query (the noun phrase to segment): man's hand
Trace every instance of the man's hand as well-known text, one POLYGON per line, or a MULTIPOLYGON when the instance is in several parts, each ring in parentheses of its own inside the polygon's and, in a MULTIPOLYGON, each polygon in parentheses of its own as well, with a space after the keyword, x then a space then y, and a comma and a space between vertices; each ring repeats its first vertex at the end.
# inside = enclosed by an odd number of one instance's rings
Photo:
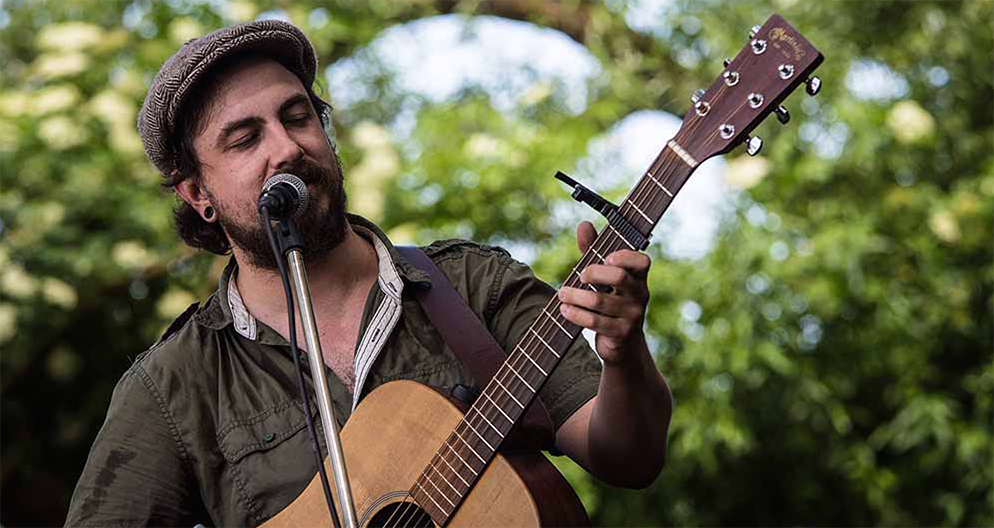
MULTIPOLYGON (((564 287, 559 290, 559 298, 562 302, 561 311, 566 320, 596 332, 596 350, 606 364, 618 364, 637 359, 633 356, 646 352, 643 323, 649 296, 647 276, 651 261, 646 254, 628 250, 618 250, 606 256, 605 265, 590 265, 579 275, 583 283, 611 286, 613 293, 601 293, 586 289, 564 287)), ((577 241, 581 253, 585 253, 598 235, 592 224, 585 221, 577 226, 577 241)))
MULTIPOLYGON (((666 441, 672 406, 672 396, 646 344, 643 323, 649 296, 647 282, 650 259, 646 254, 620 249, 607 255, 605 265, 589 265, 579 276, 584 283, 611 286, 613 293, 599 293, 586 288, 561 288, 559 292, 563 314, 569 321, 596 332, 596 349, 604 363, 597 395, 570 416, 557 432, 556 443, 560 450, 600 479, 614 485, 641 489, 651 484, 661 471, 666 459, 666 441)), ((578 247, 584 253, 596 238, 596 231, 590 222, 582 222, 577 229, 578 247)))

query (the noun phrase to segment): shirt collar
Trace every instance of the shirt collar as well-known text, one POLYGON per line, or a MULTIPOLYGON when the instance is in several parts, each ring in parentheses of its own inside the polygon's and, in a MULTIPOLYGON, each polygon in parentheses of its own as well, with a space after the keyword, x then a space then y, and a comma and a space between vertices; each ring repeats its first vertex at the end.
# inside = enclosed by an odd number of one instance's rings
POLYGON ((244 305, 243 301, 238 290, 236 278, 237 269, 232 272, 227 291, 228 297, 228 305, 233 321, 235 330, 242 336, 254 341, 257 336, 257 322, 255 318, 244 305))
MULTIPOLYGON (((382 243, 383 249, 389 254, 390 260, 394 263, 396 271, 402 279, 408 282, 430 284, 431 282, 427 274, 405 260, 396 249, 386 235, 379 227, 362 217, 352 214, 345 215, 353 228, 359 227, 364 228, 375 235, 374 240, 382 243)), ((377 246, 378 256, 381 249, 377 246)))
MULTIPOLYGON (((201 325, 217 330, 233 323, 236 331, 241 335, 252 340, 259 338, 259 327, 256 320, 245 307, 234 279, 237 275, 238 268, 237 263, 232 256, 219 279, 218 289, 195 316, 195 320, 201 325)), ((378 226, 358 215, 346 214, 347 219, 357 234, 373 242, 378 257, 378 283, 383 292, 399 300, 404 287, 404 282, 431 284, 428 275, 405 260, 378 226)))

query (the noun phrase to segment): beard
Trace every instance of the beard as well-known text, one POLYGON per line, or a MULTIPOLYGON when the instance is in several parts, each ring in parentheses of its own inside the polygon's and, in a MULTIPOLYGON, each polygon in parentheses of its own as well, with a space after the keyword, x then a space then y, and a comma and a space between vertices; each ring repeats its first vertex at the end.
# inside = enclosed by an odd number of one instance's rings
MULTIPOLYGON (((303 239, 302 253, 305 260, 318 260, 326 256, 344 240, 347 221, 345 214, 347 198, 345 193, 340 160, 335 152, 335 170, 302 159, 281 172, 296 175, 313 188, 312 195, 305 210, 294 218, 303 239), (328 198, 327 210, 321 210, 324 197, 328 198)), ((216 209, 218 221, 227 235, 232 246, 236 246, 242 250, 247 258, 246 264, 258 269, 277 272, 278 265, 260 216, 256 210, 254 216, 255 221, 246 223, 237 219, 241 215, 237 215, 224 204, 209 196, 216 209)))

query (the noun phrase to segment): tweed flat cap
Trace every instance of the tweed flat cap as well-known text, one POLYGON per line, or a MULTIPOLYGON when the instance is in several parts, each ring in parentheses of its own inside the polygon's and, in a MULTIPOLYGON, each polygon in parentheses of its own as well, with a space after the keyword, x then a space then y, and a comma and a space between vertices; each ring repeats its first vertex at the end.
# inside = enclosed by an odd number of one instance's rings
POLYGON ((306 88, 311 88, 317 68, 316 54, 306 36, 295 26, 279 20, 261 20, 223 28, 186 43, 164 63, 154 79, 142 106, 138 119, 138 128, 146 155, 162 174, 168 176, 177 168, 176 159, 177 154, 169 142, 176 123, 176 115, 190 90, 207 71, 221 60, 237 52, 254 50, 273 57, 298 76, 306 88))

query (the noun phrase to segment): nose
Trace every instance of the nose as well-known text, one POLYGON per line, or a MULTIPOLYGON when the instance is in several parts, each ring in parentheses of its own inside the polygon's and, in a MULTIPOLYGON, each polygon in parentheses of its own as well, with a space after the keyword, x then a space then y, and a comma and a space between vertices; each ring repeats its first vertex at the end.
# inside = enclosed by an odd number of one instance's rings
POLYGON ((271 171, 275 172, 292 165, 302 157, 304 152, 302 147, 286 129, 280 124, 276 124, 270 134, 271 149, 270 156, 271 171))

